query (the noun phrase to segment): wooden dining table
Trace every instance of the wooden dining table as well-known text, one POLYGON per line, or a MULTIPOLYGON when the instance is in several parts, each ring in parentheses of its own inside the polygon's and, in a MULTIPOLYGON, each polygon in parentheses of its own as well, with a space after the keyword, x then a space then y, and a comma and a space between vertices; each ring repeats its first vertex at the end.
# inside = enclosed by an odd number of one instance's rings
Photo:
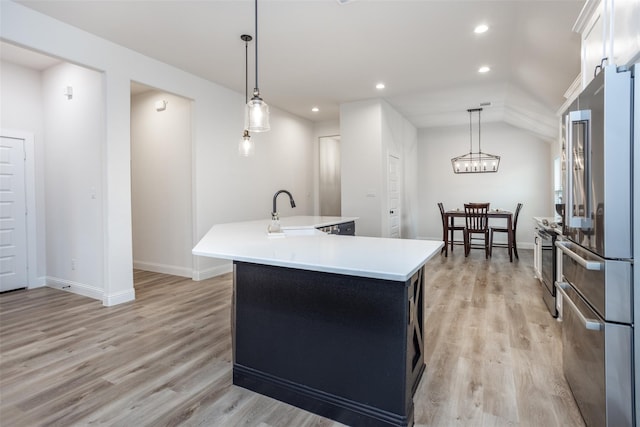
MULTIPOLYGON (((499 209, 490 209, 487 214, 488 220, 495 219, 506 219, 507 223, 506 227, 508 231, 508 242, 507 244, 510 261, 513 262, 513 227, 512 229, 513 212, 499 209)), ((445 235, 444 246, 445 256, 448 256, 449 232, 449 226, 453 226, 455 218, 460 217, 464 219, 466 215, 464 209, 455 209, 451 210, 445 211, 445 230, 444 237, 445 235)))

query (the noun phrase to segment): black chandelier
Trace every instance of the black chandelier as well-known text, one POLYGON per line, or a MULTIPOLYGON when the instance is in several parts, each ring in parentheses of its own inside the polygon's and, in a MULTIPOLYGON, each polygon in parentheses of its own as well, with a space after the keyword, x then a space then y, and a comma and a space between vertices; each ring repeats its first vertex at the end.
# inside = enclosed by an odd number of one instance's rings
POLYGON ((470 120, 470 149, 468 153, 451 159, 451 161, 454 173, 458 174, 469 173, 482 173, 497 172, 500 164, 500 156, 482 152, 481 147, 481 136, 480 115, 483 108, 476 108, 474 109, 468 109, 470 120), (473 152, 472 147, 472 113, 478 112, 478 152, 473 152))

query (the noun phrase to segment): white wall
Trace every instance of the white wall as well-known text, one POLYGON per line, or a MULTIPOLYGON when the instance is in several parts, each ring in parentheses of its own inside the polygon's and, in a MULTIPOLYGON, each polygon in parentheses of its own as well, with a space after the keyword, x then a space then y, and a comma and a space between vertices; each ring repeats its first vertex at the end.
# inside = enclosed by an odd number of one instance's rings
POLYGON ((42 88, 40 72, 5 62, 0 62, 0 128, 24 131, 34 134, 34 148, 36 215, 36 264, 28 267, 35 269, 36 283, 45 284, 46 266, 45 228, 44 155, 45 146, 44 135, 44 124, 42 102, 42 88))
MULTIPOLYGON (((194 244, 215 223, 270 217, 272 193, 282 188, 292 191, 298 205, 294 213, 281 203, 281 215, 310 214, 312 207, 313 177, 309 170, 312 156, 313 123, 272 107, 271 132, 251 135, 256 142, 256 156, 242 159, 237 154, 237 141, 242 136, 244 95, 233 91, 65 24, 13 2, 0 2, 0 38, 104 73, 104 87, 105 128, 103 128, 102 179, 104 214, 102 224, 94 224, 103 231, 104 254, 101 264, 93 267, 103 272, 104 304, 110 305, 134 299, 132 266, 133 262, 132 247, 131 209, 130 84, 134 81, 193 100, 192 133, 194 244)), ((231 270, 230 262, 197 256, 194 262, 194 278, 201 278, 231 270)), ((264 98, 268 102, 268 88, 262 88, 264 98)))
POLYGON ((417 190, 417 130, 384 100, 376 99, 350 103, 341 105, 340 118, 342 169, 342 215, 359 217, 356 226, 356 234, 364 236, 389 237, 387 188, 388 182, 388 159, 390 154, 400 158, 401 192, 401 238, 415 238, 417 234, 417 207, 418 203, 417 190))
MULTIPOLYGON (((463 154, 469 150, 469 129, 465 126, 421 129, 418 133, 418 171, 419 208, 420 216, 418 232, 422 238, 442 238, 442 227, 437 203, 442 201, 446 209, 461 208, 465 202, 491 202, 491 208, 514 210, 518 202, 522 202, 523 206, 518 223, 517 240, 519 247, 532 247, 533 239, 533 216, 553 216, 552 198, 550 194, 552 174, 549 144, 524 131, 504 123, 488 123, 482 125, 482 147, 483 151, 502 156, 498 173, 474 174, 453 174, 450 158, 463 154)), ((474 151, 478 141, 474 138, 474 151)))
POLYGON ((104 252, 103 227, 103 185, 102 152, 104 144, 104 119, 102 74, 71 64, 64 63, 48 69, 42 73, 42 103, 44 112, 45 156, 45 171, 47 279, 47 284, 61 288, 70 286, 76 292, 102 299, 104 286, 103 267, 104 252), (67 85, 74 89, 71 100, 62 94, 67 85))
POLYGON ((382 235, 382 220, 383 198, 383 178, 381 119, 381 109, 379 100, 367 100, 340 105, 341 162, 341 175, 342 187, 341 202, 343 215, 360 217, 356 223, 356 234, 360 236, 371 236, 378 237, 382 235))
POLYGON ((193 239, 192 206, 191 101, 165 92, 152 90, 131 97, 131 174, 133 253, 134 268, 188 277, 192 277, 193 257, 191 253, 193 239), (155 102, 167 101, 166 110, 156 111, 155 102))

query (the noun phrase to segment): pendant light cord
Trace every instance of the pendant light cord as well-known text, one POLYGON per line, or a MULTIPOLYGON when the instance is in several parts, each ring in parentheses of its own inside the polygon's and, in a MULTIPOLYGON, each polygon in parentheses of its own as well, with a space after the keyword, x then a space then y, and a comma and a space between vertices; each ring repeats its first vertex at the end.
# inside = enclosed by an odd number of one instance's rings
POLYGON ((255 84, 254 95, 258 95, 258 0, 255 0, 255 84))
POLYGON ((469 127, 470 135, 470 149, 469 154, 472 155, 472 111, 468 109, 470 118, 470 129, 469 127))
POLYGON ((248 41, 245 40, 245 104, 248 103, 248 41))
POLYGON ((481 117, 480 119, 482 109, 479 109, 478 112, 478 136, 479 142, 478 140, 479 148, 479 154, 482 154, 481 145, 481 117))

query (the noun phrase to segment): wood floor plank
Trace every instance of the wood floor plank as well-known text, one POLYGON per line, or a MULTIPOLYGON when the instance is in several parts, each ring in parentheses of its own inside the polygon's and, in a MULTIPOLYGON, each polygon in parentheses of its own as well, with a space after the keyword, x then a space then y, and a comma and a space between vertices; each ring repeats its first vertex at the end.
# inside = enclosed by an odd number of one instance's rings
MULTIPOLYGON (((232 274, 198 282, 186 278, 135 270, 136 301, 106 308, 98 301, 50 288, 0 294, 0 426, 85 426, 90 425, 165 426, 337 427, 341 424, 231 384, 231 314, 232 274)), ((473 251, 468 258, 460 249, 446 258, 440 255, 428 263, 425 285, 425 373, 414 396, 416 426, 584 426, 561 370, 560 324, 550 317, 541 299, 541 289, 532 271, 532 251, 520 250, 521 259, 510 264, 506 252, 495 251, 492 259, 486 260, 482 251, 473 251)))

